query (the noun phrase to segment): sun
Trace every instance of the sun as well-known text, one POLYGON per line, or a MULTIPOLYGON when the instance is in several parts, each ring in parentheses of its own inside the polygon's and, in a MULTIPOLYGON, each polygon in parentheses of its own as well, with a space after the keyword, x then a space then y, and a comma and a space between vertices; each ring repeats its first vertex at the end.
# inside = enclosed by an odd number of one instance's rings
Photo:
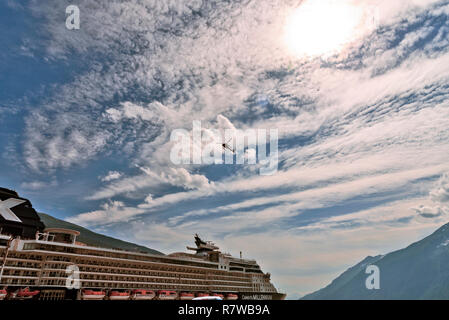
POLYGON ((347 1, 343 0, 306 0, 303 4, 294 11, 287 19, 284 35, 284 41, 291 54, 298 56, 319 56, 335 54, 339 52, 349 43, 355 38, 362 19, 359 8, 347 1))

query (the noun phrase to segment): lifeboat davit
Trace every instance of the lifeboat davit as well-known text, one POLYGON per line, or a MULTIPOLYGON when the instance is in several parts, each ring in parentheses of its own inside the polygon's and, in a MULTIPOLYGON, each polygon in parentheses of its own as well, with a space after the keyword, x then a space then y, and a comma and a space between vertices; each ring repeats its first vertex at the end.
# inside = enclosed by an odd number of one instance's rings
POLYGON ((110 291, 109 296, 109 300, 129 300, 129 299, 131 295, 129 291, 110 291))
POLYGON ((191 300, 195 298, 195 295, 193 293, 182 292, 179 296, 180 300, 191 300))
POLYGON ((81 297, 82 300, 103 300, 106 294, 105 291, 98 290, 98 291, 86 289, 84 290, 82 290, 81 297))
POLYGON ((177 297, 177 293, 174 291, 164 290, 162 290, 158 292, 158 299, 161 300, 175 300, 177 297))
POLYGON ((236 300, 238 299, 238 295, 237 294, 233 294, 231 293, 226 295, 226 300, 236 300))
POLYGON ((197 293, 198 294, 195 296, 199 297, 206 297, 210 295, 206 293, 197 293))
POLYGON ((5 289, 0 289, 0 300, 4 300, 6 298, 7 294, 7 290, 5 289))
POLYGON ((139 290, 134 290, 131 297, 134 300, 150 300, 154 299, 156 295, 154 291, 138 289, 139 290))
POLYGON ((40 291, 38 290, 34 290, 32 291, 28 288, 30 287, 27 287, 23 289, 20 289, 12 293, 11 296, 14 299, 31 299, 37 295, 38 295, 40 291))

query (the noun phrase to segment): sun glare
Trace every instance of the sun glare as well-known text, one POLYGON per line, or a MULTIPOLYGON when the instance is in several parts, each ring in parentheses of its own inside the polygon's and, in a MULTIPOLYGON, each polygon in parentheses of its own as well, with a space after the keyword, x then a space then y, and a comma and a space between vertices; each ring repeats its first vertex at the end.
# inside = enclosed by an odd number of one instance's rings
POLYGON ((288 17, 285 30, 284 41, 290 52, 296 56, 319 56, 332 54, 340 52, 344 47, 356 37, 357 32, 357 28, 361 25, 362 19, 359 8, 347 1, 343 0, 307 0, 288 17))

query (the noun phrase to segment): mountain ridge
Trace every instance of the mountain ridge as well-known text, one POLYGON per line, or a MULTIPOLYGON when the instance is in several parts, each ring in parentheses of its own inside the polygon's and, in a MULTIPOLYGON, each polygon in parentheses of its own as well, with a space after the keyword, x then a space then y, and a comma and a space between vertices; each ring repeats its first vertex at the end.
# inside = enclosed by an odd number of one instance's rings
POLYGON ((81 242, 91 246, 114 249, 130 251, 151 254, 164 255, 162 252, 143 246, 111 237, 100 234, 92 231, 88 229, 66 221, 59 219, 47 214, 38 212, 39 217, 46 227, 47 228, 62 228, 75 230, 81 232, 77 239, 81 242))
POLYGON ((430 235, 419 241, 415 242, 404 248, 387 254, 373 257, 369 256, 357 264, 348 269, 335 279, 327 286, 302 298, 304 300, 389 300, 449 299, 449 224, 445 224, 430 235), (370 275, 365 272, 367 265, 376 265, 380 271, 380 290, 368 290, 365 285, 365 281, 370 275))

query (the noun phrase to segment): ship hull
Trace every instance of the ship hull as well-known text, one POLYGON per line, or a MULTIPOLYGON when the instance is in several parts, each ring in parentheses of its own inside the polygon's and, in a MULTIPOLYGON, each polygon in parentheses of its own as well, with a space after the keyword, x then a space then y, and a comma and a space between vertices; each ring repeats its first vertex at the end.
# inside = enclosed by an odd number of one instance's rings
POLYGON ((240 300, 285 300, 286 296, 286 294, 282 293, 244 293, 240 295, 240 300))
MULTIPOLYGON (((270 280, 270 274, 262 272, 255 260, 246 260, 223 255, 210 244, 206 244, 210 251, 209 256, 178 253, 167 255, 155 255, 59 242, 45 240, 19 239, 11 240, 7 249, 9 237, 0 235, 0 256, 8 255, 5 260, 4 273, 0 282, 0 287, 9 287, 7 299, 15 298, 11 291, 19 293, 24 287, 30 287, 43 291, 37 298, 43 300, 79 299, 84 300, 172 300, 191 300, 193 296, 183 297, 183 292, 190 292, 198 295, 206 293, 217 294, 224 299, 230 293, 230 300, 282 300, 286 295, 278 293, 270 280), (136 296, 124 295, 115 295, 115 292, 133 292, 139 290, 161 291, 155 296, 140 295, 136 296), (76 270, 69 278, 74 280, 77 275, 79 290, 66 290, 67 273, 76 270), (29 270, 25 271, 17 267, 17 263, 26 264, 29 270), (220 258, 228 267, 220 266, 216 260, 220 258), (175 294, 164 294, 170 292, 175 294)), ((73 236, 71 231, 62 230, 53 230, 54 233, 61 232, 65 235, 73 236)), ((26 299, 31 297, 23 297, 19 294, 16 298, 26 299)))
MULTIPOLYGON (((60 288, 36 287, 36 289, 42 289, 42 292, 48 291, 59 291, 63 293, 60 296, 60 300, 110 300, 114 301, 140 300, 144 301, 155 300, 175 300, 188 301, 193 299, 195 297, 182 297, 179 292, 175 295, 168 296, 162 295, 158 296, 155 294, 151 294, 147 295, 137 294, 118 296, 109 296, 106 294, 102 295, 96 294, 82 294, 83 289, 73 290, 61 290, 60 288)), ((229 301, 274 300, 283 300, 286 298, 286 294, 281 293, 251 292, 239 293, 237 297, 229 297, 225 296, 225 300, 229 301)), ((15 291, 14 287, 10 287, 7 294, 0 294, 0 300, 8 299, 13 300, 24 300, 38 298, 35 296, 27 296, 25 297, 17 295, 17 291, 15 291)), ((44 301, 43 297, 38 297, 44 301)), ((195 296, 199 293, 194 292, 195 296)), ((56 300, 53 296, 53 300, 56 300)))

